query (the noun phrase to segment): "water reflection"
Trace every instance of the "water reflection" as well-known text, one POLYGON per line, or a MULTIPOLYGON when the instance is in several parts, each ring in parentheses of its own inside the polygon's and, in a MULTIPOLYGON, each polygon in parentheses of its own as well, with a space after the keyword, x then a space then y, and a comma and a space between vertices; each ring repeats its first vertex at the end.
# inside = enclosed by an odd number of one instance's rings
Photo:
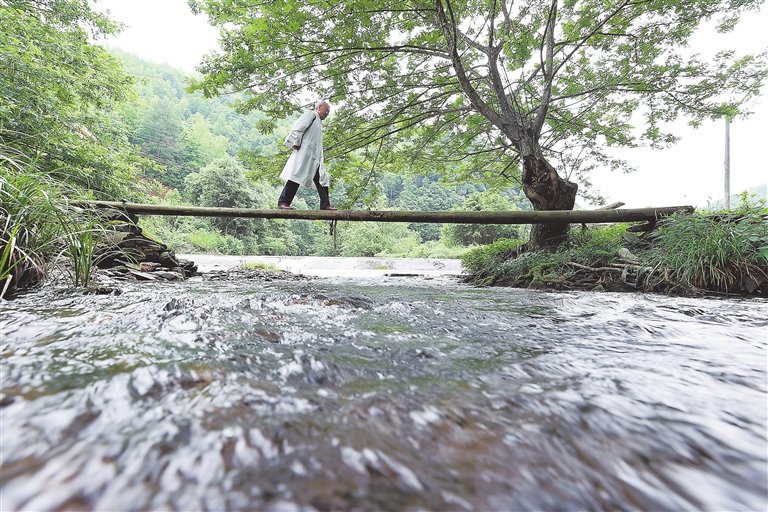
POLYGON ((53 290, 2 305, 1 495, 3 510, 74 509, 475 510, 566 509, 766 509, 766 471, 766 332, 768 321, 765 302, 472 288, 451 281, 314 279, 288 282, 189 282, 126 288, 121 296, 84 296, 53 290))

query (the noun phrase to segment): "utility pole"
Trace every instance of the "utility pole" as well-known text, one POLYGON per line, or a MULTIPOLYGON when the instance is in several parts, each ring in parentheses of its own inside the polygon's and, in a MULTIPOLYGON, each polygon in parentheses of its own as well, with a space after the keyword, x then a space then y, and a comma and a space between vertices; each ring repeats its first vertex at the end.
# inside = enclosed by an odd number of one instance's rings
POLYGON ((724 202, 726 211, 730 209, 730 121, 727 116, 725 119, 725 146, 724 169, 724 202))

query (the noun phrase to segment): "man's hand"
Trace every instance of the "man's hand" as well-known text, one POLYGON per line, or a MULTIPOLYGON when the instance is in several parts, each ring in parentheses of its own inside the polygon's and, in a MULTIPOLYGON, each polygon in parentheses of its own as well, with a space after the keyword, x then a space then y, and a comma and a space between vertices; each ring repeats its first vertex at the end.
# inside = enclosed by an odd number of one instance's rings
POLYGON ((299 150, 300 148, 300 146, 296 145, 294 145, 291 147, 295 150, 299 150))

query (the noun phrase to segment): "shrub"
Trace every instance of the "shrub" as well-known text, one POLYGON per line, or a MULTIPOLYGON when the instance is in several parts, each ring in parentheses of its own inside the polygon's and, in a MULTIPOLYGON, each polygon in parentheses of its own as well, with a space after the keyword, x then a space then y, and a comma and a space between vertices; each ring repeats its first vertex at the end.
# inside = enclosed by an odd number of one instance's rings
POLYGON ((112 256, 106 253, 97 254, 96 246, 108 229, 107 221, 101 219, 98 212, 69 207, 67 197, 75 197, 81 194, 79 190, 54 179, 47 173, 40 171, 35 165, 23 162, 23 155, 13 159, 9 154, 7 147, 2 147, 0 153, 0 263, 0 298, 10 291, 35 286, 45 277, 48 263, 63 255, 70 259, 73 284, 87 286, 90 282, 92 269, 99 259, 112 256))
POLYGON ((567 252, 568 256, 571 261, 594 267, 604 266, 615 260, 619 250, 624 244, 623 237, 629 224, 617 223, 584 230, 574 230, 570 235, 568 245, 560 248, 562 252, 567 252))
POLYGON ((261 270, 267 272, 281 272, 282 270, 274 264, 265 262, 251 261, 247 261, 239 265, 239 268, 246 270, 261 270))
POLYGON ((571 262, 590 267, 600 267, 608 264, 617 259, 618 250, 622 247, 622 237, 626 231, 626 224, 617 224, 573 232, 568 243, 561 246, 554 252, 541 251, 532 253, 515 254, 524 241, 517 239, 502 239, 492 244, 475 249, 464 255, 462 259, 468 282, 481 285, 501 284, 519 286, 536 286, 545 284, 552 287, 558 287, 567 281, 574 273, 575 268, 567 263, 571 262))
POLYGON ((438 241, 428 241, 417 246, 410 250, 406 255, 407 257, 420 258, 459 258, 472 249, 468 247, 456 246, 448 246, 438 241))
POLYGON ((402 224, 393 223, 356 222, 346 226, 341 235, 341 251, 343 256, 357 256, 370 257, 383 255, 402 256, 419 244, 419 236, 402 224))

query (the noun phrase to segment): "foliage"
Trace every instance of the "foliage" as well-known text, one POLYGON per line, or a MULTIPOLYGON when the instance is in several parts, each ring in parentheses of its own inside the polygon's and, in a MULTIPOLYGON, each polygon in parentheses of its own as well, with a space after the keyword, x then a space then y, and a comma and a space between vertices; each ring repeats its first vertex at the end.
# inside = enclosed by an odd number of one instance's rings
POLYGON ((469 251, 471 248, 463 247, 449 246, 439 241, 428 241, 413 248, 402 256, 414 258, 450 258, 448 259, 459 258, 469 251))
MULTIPOLYGON (((518 227, 514 225, 480 224, 450 224, 443 227, 443 236, 447 243, 465 246, 487 244, 491 243, 495 240, 505 238, 515 238, 519 236, 518 227)), ((515 211, 519 209, 511 203, 508 197, 495 192, 481 194, 476 192, 469 196, 460 207, 453 209, 463 211, 515 211)))
MULTIPOLYGON (((443 211, 452 209, 460 203, 462 199, 455 191, 455 187, 449 188, 438 183, 436 174, 426 178, 417 177, 405 180, 399 199, 400 208, 404 210, 427 211, 443 211)), ((422 242, 439 240, 440 236, 441 226, 437 224, 419 223, 413 223, 408 226, 418 233, 422 242)))
MULTIPOLYGON (((208 56, 199 69, 206 75, 193 86, 209 97, 224 91, 247 91, 239 110, 259 109, 276 119, 298 112, 301 103, 321 95, 340 103, 329 123, 328 157, 344 157, 361 148, 366 162, 405 165, 442 173, 458 180, 482 180, 492 185, 518 176, 521 157, 548 158, 568 174, 584 172, 595 166, 624 167, 625 163, 608 157, 605 146, 667 145, 676 139, 664 127, 682 115, 696 124, 707 118, 738 115, 742 104, 758 94, 766 75, 765 56, 742 56, 730 51, 719 52, 711 64, 687 50, 691 36, 701 24, 713 20, 722 32, 733 30, 739 17, 761 5, 761 0, 678 0, 608 3, 596 0, 557 2, 538 0, 526 2, 387 1, 369 0, 330 3, 324 0, 252 3, 241 0, 189 0, 194 9, 205 12, 213 24, 221 27, 222 53, 208 56)), ((339 167, 345 172, 357 172, 354 167, 339 167)))
POLYGON ((96 245, 107 229, 97 214, 68 206, 68 198, 80 196, 81 192, 77 189, 56 180, 30 163, 24 163, 22 157, 12 158, 8 153, 8 148, 0 147, 0 169, 0 298, 10 291, 35 286, 45 277, 49 262, 55 261, 61 256, 68 257, 71 264, 73 284, 77 286, 88 286, 94 265, 109 254, 96 254, 96 245))
MULTIPOLYGON (((260 132, 264 115, 258 112, 240 114, 232 110, 231 95, 206 99, 199 94, 184 91, 187 76, 171 67, 147 62, 125 53, 115 52, 127 70, 137 77, 137 95, 134 101, 120 105, 121 115, 132 128, 130 137, 153 162, 139 186, 152 203, 273 208, 280 191, 279 172, 288 155, 280 143, 291 125, 292 118, 276 124, 272 136, 260 132), (182 144, 196 144, 205 163, 196 168, 200 161, 180 158, 174 162, 162 159, 179 152, 182 144), (156 109, 161 104, 168 108, 156 109), (161 144, 168 147, 160 151, 161 144)), ((141 220, 144 230, 179 252, 203 251, 199 244, 192 243, 191 236, 218 252, 237 251, 254 254, 337 255, 342 253, 341 237, 364 236, 364 230, 345 233, 346 227, 340 227, 336 238, 329 236, 327 222, 253 219, 194 219, 182 217, 148 217, 141 220), (210 236, 212 231, 237 237, 243 245, 224 244, 210 236)), ((372 166, 364 152, 330 162, 332 176, 331 197, 333 204, 348 208, 446 210, 461 204, 471 193, 486 191, 486 185, 473 183, 457 185, 441 182, 439 174, 424 176, 402 162, 372 166), (344 173, 343 169, 354 171, 354 176, 344 173)), ((441 239, 440 224, 410 224, 408 228, 428 244, 383 250, 409 256, 459 255, 466 250, 460 247, 450 247, 441 239)), ((296 207, 314 209, 319 206, 315 189, 300 187, 296 207)), ((517 204, 521 201, 519 192, 506 187, 500 193, 517 204)), ((347 247, 364 245, 347 240, 347 247)))
POLYGON ((136 77, 136 96, 132 101, 121 104, 119 110, 120 116, 130 127, 129 140, 140 148, 141 153, 154 161, 154 165, 146 168, 146 174, 166 185, 182 189, 185 176, 226 155, 240 158, 254 167, 251 171, 262 179, 274 180, 280 172, 275 168, 276 136, 263 134, 260 128, 264 116, 260 111, 242 115, 231 108, 235 97, 228 96, 206 99, 199 93, 190 93, 185 90, 188 78, 183 72, 166 65, 152 63, 118 50, 110 50, 120 61, 127 73, 136 77), (272 164, 265 169, 265 162, 272 164))
POLYGON ((217 231, 211 230, 204 230, 200 229, 189 234, 188 239, 193 246, 192 252, 196 252, 200 251, 205 254, 227 254, 240 255, 244 254, 244 245, 242 241, 230 235, 223 235, 217 231))
POLYGON ((58 216, 58 222, 62 227, 62 240, 64 247, 63 254, 69 259, 73 286, 89 286, 92 278, 94 268, 103 261, 117 256, 125 260, 134 260, 132 255, 117 248, 111 247, 109 243, 104 243, 109 237, 111 230, 110 222, 102 212, 74 208, 70 208, 58 216))
POLYGON ((563 244, 555 251, 541 251, 518 254, 523 241, 517 240, 502 240, 473 250, 463 256, 462 261, 466 271, 468 282, 481 285, 500 284, 520 286, 537 285, 542 282, 554 288, 574 275, 575 268, 568 263, 574 263, 590 267, 601 267, 609 264, 617 259, 618 251, 622 246, 622 240, 627 228, 627 224, 615 224, 584 230, 573 233, 568 244, 563 244))
POLYGON ((29 164, 24 164, 21 160, 8 155, 8 148, 0 148, 6 150, 0 154, 0 216, 0 286, 4 295, 8 289, 33 286, 39 282, 44 274, 46 262, 54 257, 58 249, 57 242, 62 235, 62 225, 56 220, 64 217, 63 194, 65 189, 29 164))
POLYGON ((602 225, 586 229, 577 230, 575 234, 571 235, 568 245, 561 248, 562 251, 567 252, 570 261, 593 267, 599 267, 607 265, 615 260, 619 250, 626 244, 624 237, 629 224, 621 223, 614 224, 602 225))
MULTIPOLYGON (((730 293, 765 293, 768 287, 768 212, 764 204, 747 204, 738 211, 714 213, 677 214, 663 221, 655 232, 644 240, 626 232, 627 225, 619 224, 585 230, 572 234, 569 243, 561 246, 555 251, 540 251, 517 254, 517 243, 502 241, 470 251, 462 257, 468 282, 485 285, 491 284, 530 287, 565 288, 578 287, 584 271, 596 277, 598 282, 611 286, 614 281, 619 282, 619 289, 638 288, 655 290, 691 292, 697 290, 730 293), (619 249, 631 245, 638 264, 629 265, 619 257, 619 249)), ((593 287, 596 281, 587 279, 586 283, 593 287)))
MULTIPOLYGON (((185 179, 185 198, 195 205, 209 207, 246 208, 255 206, 256 200, 251 183, 246 180, 243 167, 231 157, 225 157, 211 163, 199 171, 188 175, 185 179)), ((253 220, 237 218, 218 218, 212 218, 212 224, 223 232, 235 235, 246 236, 253 234, 255 225, 253 220)))
POLYGON ((403 256, 420 244, 418 235, 408 229, 404 224, 395 223, 353 222, 343 228, 341 239, 341 256, 360 256, 369 257, 386 255, 395 256, 403 256))
POLYGON ((132 142, 139 144, 143 154, 151 159, 159 165, 151 167, 146 170, 147 175, 157 179, 166 184, 180 189, 183 185, 185 176, 206 164, 203 146, 198 142, 190 137, 186 136, 180 106, 176 100, 170 100, 163 98, 155 98, 148 107, 140 123, 133 131, 130 138, 132 142))
POLYGON ((131 80, 121 69, 118 63, 102 47, 90 43, 90 39, 114 32, 115 26, 105 17, 92 11, 88 0, 62 0, 39 2, 28 0, 9 0, 0 4, 0 93, 0 142, 6 149, 23 156, 41 171, 57 176, 58 180, 94 190, 99 197, 127 196, 137 166, 143 163, 127 141, 124 124, 113 111, 131 89, 131 80))
POLYGON ((13 277, 12 271, 23 261, 21 258, 15 258, 17 236, 21 226, 17 224, 11 227, 6 224, 3 228, 3 235, 0 241, 2 245, 2 250, 0 253, 0 285, 3 285, 0 289, 0 300, 4 297, 10 287, 13 277))

